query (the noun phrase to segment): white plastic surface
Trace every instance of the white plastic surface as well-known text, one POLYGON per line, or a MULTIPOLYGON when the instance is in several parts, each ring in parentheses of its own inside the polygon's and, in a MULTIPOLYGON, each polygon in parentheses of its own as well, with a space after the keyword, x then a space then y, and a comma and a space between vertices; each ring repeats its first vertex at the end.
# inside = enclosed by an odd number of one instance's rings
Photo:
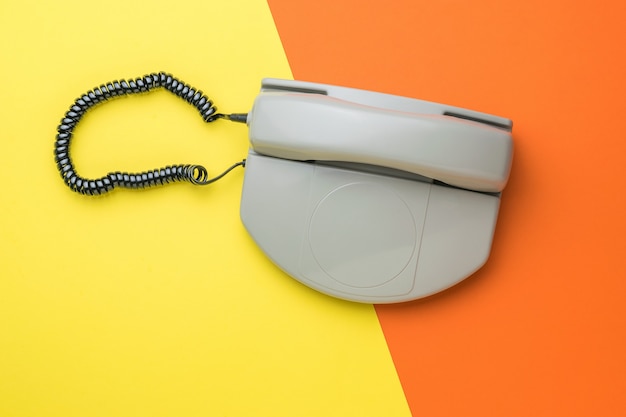
POLYGON ((242 221, 254 240, 281 269, 306 285, 333 296, 354 301, 376 303, 389 303, 413 300, 448 288, 471 274, 483 265, 489 254, 499 203, 499 197, 415 181, 366 173, 333 167, 263 156, 251 151, 247 160, 241 208, 242 221))

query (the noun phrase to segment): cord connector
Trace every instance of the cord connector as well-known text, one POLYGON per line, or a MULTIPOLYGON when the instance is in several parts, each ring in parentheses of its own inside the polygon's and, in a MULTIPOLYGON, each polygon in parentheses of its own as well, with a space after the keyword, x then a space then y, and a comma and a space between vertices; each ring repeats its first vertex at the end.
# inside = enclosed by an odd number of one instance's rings
POLYGON ((226 118, 231 121, 241 123, 247 123, 247 119, 248 115, 247 113, 235 113, 233 114, 225 115, 226 118))

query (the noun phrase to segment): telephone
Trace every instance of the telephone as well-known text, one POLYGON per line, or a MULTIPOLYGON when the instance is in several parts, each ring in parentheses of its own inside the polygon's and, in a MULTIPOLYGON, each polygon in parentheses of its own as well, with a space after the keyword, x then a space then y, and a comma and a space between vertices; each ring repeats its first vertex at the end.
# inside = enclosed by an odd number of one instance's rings
POLYGON ((349 88, 287 80, 265 79, 247 119, 251 147, 247 158, 241 205, 241 219, 253 239, 274 263, 297 280, 319 291, 348 300, 373 303, 392 303, 412 300, 433 294, 454 285, 480 268, 488 258, 497 217, 501 192, 507 183, 512 157, 511 120, 425 101, 349 88))
POLYGON ((75 100, 58 125, 54 153, 57 167, 66 185, 73 191, 87 195, 101 195, 117 187, 144 188, 179 181, 200 185, 211 184, 238 166, 246 166, 240 213, 244 225, 257 244, 277 266, 302 283, 329 295, 358 302, 389 303, 408 301, 439 292, 466 278, 483 265, 489 256, 502 191, 508 179, 512 157, 511 120, 454 107, 408 98, 349 88, 287 80, 265 79, 250 113, 220 114, 205 94, 162 71, 134 79, 113 81, 94 88, 75 100), (75 128, 86 112, 97 105, 115 97, 147 92, 162 87, 197 108, 205 123, 223 119, 248 124, 250 148, 247 158, 235 164, 219 175, 211 179, 202 165, 175 165, 138 173, 112 172, 98 179, 87 179, 77 173, 69 151, 75 128))

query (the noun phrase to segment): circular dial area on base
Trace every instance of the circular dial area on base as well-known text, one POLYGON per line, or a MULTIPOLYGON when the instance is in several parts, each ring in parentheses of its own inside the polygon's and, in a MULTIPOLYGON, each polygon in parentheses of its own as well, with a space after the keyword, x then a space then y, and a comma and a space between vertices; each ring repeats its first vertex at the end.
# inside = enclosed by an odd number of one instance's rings
POLYGON ((347 286, 363 288, 379 286, 393 279, 405 269, 413 256, 417 242, 417 237, 415 221, 407 204, 394 192, 379 185, 368 183, 352 183, 335 189, 323 198, 312 215, 309 232, 309 242, 312 253, 317 263, 324 272, 335 280, 347 286))

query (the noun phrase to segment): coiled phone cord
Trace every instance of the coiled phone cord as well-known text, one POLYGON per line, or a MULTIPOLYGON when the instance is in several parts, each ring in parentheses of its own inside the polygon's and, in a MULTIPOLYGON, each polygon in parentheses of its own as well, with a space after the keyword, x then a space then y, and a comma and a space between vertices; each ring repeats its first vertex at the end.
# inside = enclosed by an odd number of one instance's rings
POLYGON ((87 179, 79 176, 70 158, 69 150, 74 128, 89 109, 114 97, 147 92, 162 87, 196 107, 204 121, 208 123, 223 118, 233 121, 245 123, 247 114, 219 114, 212 102, 200 91, 182 82, 170 74, 159 72, 134 79, 113 81, 99 86, 76 99, 65 115, 57 129, 54 154, 57 167, 64 181, 73 191, 86 195, 96 195, 103 194, 119 187, 138 189, 174 182, 186 181, 198 185, 207 185, 219 179, 238 166, 245 166, 245 159, 234 164, 221 174, 213 178, 209 178, 208 171, 202 165, 175 165, 138 173, 114 172, 97 179, 87 179))

